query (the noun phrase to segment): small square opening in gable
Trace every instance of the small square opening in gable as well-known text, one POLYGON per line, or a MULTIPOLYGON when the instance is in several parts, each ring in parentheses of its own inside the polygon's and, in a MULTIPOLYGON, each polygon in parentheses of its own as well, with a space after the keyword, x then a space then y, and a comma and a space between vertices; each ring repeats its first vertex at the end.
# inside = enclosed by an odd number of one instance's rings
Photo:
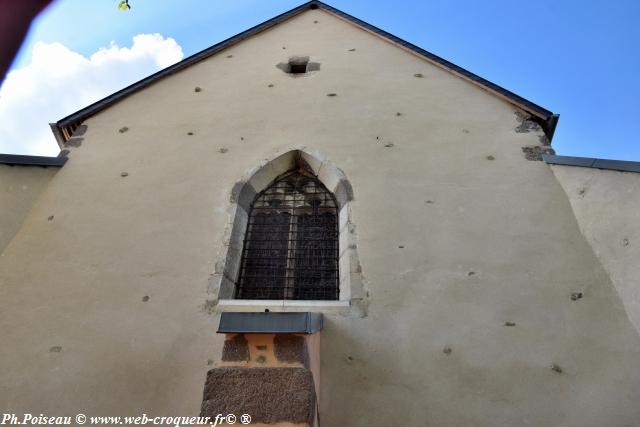
POLYGON ((295 77, 295 76, 306 75, 312 72, 320 70, 320 63, 316 62, 310 62, 309 56, 294 56, 289 58, 287 62, 283 62, 276 64, 276 67, 285 73, 295 77))
POLYGON ((307 69, 308 61, 290 61, 289 64, 289 73, 292 74, 303 74, 307 72, 307 69))

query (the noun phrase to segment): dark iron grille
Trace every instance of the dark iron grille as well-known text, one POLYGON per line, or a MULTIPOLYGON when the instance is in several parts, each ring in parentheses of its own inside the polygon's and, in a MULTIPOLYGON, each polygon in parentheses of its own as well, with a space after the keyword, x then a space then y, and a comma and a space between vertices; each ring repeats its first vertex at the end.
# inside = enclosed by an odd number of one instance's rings
POLYGON ((338 273, 338 236, 337 205, 333 196, 316 178, 302 170, 286 173, 257 196, 252 205, 245 238, 236 298, 247 299, 337 300, 339 296, 338 273))
POLYGON ((295 285, 294 299, 338 299, 337 288, 335 284, 338 280, 337 264, 338 249, 337 245, 338 239, 325 239, 326 230, 337 230, 337 218, 335 214, 326 212, 318 215, 303 215, 298 218, 298 230, 296 244, 297 248, 295 260, 295 285))

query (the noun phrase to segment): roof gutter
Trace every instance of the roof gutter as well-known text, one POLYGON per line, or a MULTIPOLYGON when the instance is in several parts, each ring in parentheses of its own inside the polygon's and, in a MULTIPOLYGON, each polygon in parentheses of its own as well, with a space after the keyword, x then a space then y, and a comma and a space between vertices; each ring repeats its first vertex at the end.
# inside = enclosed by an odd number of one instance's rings
POLYGON ((58 157, 38 156, 24 155, 4 154, 0 154, 0 164, 14 166, 18 165, 23 166, 38 166, 46 167, 48 166, 61 167, 67 162, 67 157, 60 156, 58 157))
POLYGON ((548 164, 554 165, 571 166, 591 168, 617 171, 624 172, 633 172, 640 173, 640 162, 606 159, 581 157, 565 156, 543 154, 543 160, 548 164))

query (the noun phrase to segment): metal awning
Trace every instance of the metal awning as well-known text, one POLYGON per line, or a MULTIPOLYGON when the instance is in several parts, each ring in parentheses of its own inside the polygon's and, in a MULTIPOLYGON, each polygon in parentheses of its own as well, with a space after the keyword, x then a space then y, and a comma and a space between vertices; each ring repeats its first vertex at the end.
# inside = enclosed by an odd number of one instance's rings
POLYGON ((323 324, 323 317, 322 313, 299 312, 283 313, 263 312, 246 313, 248 312, 226 312, 221 314, 220 322, 217 333, 293 333, 312 334, 322 330, 323 324))

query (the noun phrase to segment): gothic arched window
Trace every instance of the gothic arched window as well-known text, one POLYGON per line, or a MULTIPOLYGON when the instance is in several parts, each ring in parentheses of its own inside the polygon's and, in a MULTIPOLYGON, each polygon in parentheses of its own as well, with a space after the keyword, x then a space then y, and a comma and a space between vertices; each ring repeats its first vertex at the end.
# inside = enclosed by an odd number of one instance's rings
POLYGON ((301 169, 289 172, 279 177, 268 187, 256 196, 251 206, 242 255, 239 278, 236 290, 236 299, 283 300, 339 300, 338 254, 338 220, 336 199, 318 179, 301 169))

